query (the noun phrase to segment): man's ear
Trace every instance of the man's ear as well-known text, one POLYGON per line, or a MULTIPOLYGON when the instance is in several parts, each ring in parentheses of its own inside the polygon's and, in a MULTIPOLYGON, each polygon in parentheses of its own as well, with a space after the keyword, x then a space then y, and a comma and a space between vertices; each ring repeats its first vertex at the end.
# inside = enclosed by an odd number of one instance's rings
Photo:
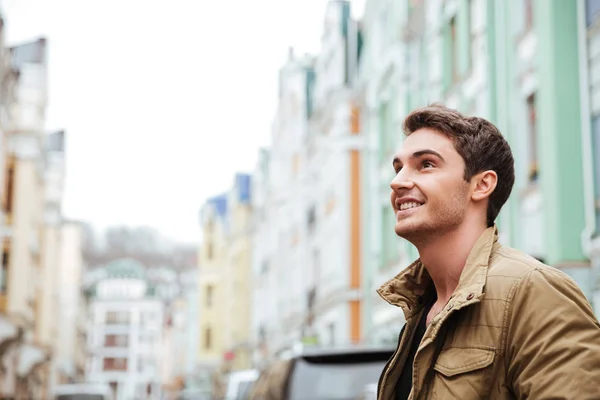
POLYGON ((492 170, 487 170, 475 175, 471 180, 472 184, 472 193, 471 197, 473 201, 480 201, 488 198, 495 189, 497 185, 498 180, 496 172, 492 170))

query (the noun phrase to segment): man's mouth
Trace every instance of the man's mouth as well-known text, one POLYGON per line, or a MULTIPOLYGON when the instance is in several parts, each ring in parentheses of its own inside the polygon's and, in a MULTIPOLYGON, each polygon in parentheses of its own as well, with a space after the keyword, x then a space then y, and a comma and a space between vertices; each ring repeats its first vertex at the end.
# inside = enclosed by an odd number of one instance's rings
POLYGON ((405 202, 407 203, 402 203, 398 209, 400 211, 402 211, 414 208, 420 207, 422 204, 415 202, 405 202))

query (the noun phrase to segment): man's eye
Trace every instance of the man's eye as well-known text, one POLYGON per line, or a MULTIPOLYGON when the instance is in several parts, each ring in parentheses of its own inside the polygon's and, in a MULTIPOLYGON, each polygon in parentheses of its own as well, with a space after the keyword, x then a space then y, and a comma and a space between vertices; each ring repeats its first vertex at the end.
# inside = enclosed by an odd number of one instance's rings
POLYGON ((424 169, 425 168, 430 168, 434 166, 435 165, 431 162, 426 160, 427 161, 424 161, 422 165, 424 169))

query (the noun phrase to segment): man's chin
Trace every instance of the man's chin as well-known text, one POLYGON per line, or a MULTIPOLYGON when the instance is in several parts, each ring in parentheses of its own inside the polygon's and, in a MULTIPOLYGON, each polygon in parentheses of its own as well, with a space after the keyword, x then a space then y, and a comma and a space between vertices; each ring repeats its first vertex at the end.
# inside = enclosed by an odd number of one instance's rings
POLYGON ((400 222, 395 225, 395 233, 400 237, 412 243, 415 241, 418 241, 419 238, 427 234, 427 227, 419 224, 405 224, 400 222))
POLYGON ((397 223, 395 227, 395 232, 398 236, 408 240, 408 238, 416 234, 418 234, 419 230, 417 226, 408 226, 403 224, 399 224, 397 223))

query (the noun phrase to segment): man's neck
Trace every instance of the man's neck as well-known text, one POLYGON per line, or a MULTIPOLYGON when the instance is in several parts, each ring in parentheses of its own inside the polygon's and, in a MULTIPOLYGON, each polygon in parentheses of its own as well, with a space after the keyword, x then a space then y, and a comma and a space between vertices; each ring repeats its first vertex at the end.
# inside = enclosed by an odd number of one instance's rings
POLYGON ((417 246, 421 261, 427 270, 435 285, 437 294, 437 303, 445 304, 449 299, 458 285, 461 274, 465 266, 468 257, 472 249, 486 227, 465 223, 455 230, 436 237, 426 243, 423 243, 417 246))

